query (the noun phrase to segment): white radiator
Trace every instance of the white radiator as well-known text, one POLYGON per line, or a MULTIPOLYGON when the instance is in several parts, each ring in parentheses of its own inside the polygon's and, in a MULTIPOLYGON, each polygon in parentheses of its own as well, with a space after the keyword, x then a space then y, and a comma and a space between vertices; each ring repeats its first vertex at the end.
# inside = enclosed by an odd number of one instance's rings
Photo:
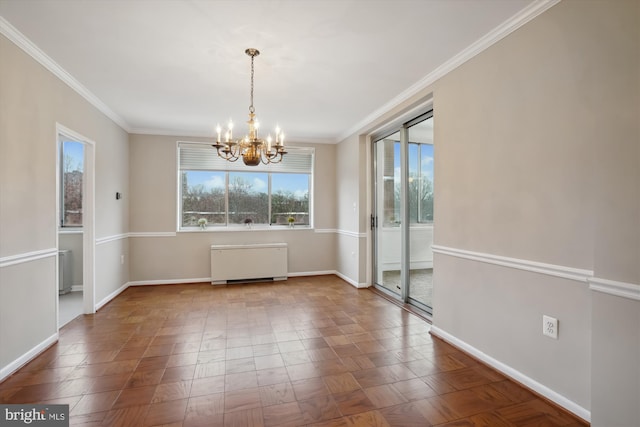
POLYGON ((262 279, 269 280, 286 280, 288 272, 287 259, 287 243, 276 243, 272 244, 232 245, 211 245, 211 284, 224 284, 235 281, 239 282, 262 279))

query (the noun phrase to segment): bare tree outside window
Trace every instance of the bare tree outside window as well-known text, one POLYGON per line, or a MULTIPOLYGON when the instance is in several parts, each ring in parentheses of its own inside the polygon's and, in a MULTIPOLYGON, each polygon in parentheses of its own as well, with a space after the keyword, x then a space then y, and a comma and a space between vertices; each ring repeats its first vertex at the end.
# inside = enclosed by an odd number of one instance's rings
POLYGON ((236 172, 182 170, 181 175, 181 201, 182 205, 181 220, 181 227, 198 227, 204 221, 206 226, 255 224, 260 225, 310 225, 309 200, 310 174, 298 173, 236 172))
POLYGON ((61 145, 62 171, 61 217, 62 227, 82 227, 83 223, 83 184, 84 146, 82 143, 73 141, 63 141, 61 145))
POLYGON ((251 173, 229 172, 229 224, 244 224, 249 222, 253 224, 268 224, 268 177, 267 173, 251 173))

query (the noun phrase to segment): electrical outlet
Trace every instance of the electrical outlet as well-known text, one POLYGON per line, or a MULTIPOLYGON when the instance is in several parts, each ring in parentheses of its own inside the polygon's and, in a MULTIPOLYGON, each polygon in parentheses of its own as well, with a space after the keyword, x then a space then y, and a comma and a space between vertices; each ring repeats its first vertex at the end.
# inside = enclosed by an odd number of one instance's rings
POLYGON ((545 315, 543 315, 543 335, 547 336, 554 339, 558 339, 558 319, 545 315))
POLYGON ((120 259, 121 263, 121 265, 124 265, 125 258, 124 254, 122 254, 120 259))

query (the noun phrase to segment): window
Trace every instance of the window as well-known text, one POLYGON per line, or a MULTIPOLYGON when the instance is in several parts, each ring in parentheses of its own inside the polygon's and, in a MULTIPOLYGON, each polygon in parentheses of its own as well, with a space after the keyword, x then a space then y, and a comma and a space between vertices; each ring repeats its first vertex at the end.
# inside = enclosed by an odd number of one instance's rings
MULTIPOLYGON (((408 187, 408 203, 409 219, 411 224, 419 223, 433 223, 433 143, 426 143, 408 142, 408 168, 409 172, 408 187)), ((384 140, 385 146, 385 160, 387 167, 384 189, 385 193, 393 192, 393 197, 389 194, 384 194, 388 204, 393 204, 393 208, 385 209, 383 226, 399 226, 401 190, 400 166, 400 149, 399 134, 394 134, 384 140), (389 166, 393 164, 393 170, 389 166)))
POLYGON ((60 150, 60 156, 61 190, 60 195, 61 201, 60 205, 61 209, 60 219, 61 223, 61 227, 82 227, 83 223, 83 210, 82 206, 83 198, 83 180, 84 158, 84 147, 83 143, 65 139, 61 137, 60 150))
POLYGON ((433 222, 433 144, 417 143, 409 142, 409 183, 408 187, 409 193, 409 217, 411 223, 429 223, 433 222))
POLYGON ((209 227, 233 226, 251 224, 266 226, 282 226, 290 224, 289 218, 293 218, 293 225, 311 226, 310 209, 312 171, 313 173, 313 149, 287 147, 288 153, 282 163, 252 167, 245 166, 241 161, 231 163, 219 158, 209 144, 198 143, 178 142, 180 191, 178 196, 180 209, 179 229, 197 228, 204 218, 209 227))

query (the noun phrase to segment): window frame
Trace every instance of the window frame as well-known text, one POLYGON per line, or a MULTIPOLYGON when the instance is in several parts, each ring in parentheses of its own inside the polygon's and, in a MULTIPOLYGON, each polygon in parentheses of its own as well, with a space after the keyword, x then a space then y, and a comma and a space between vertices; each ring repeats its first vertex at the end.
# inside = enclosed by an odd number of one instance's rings
POLYGON ((85 163, 85 147, 83 142, 67 137, 63 134, 58 134, 59 143, 58 147, 59 165, 59 178, 60 182, 59 201, 59 215, 60 217, 58 226, 60 230, 79 231, 83 229, 84 225, 84 203, 85 179, 84 175, 85 163), (65 198, 67 183, 65 179, 65 144, 67 143, 78 144, 82 149, 82 154, 80 168, 81 175, 80 192, 80 208, 81 224, 69 224, 65 222, 66 213, 65 202, 65 198))
MULTIPOLYGON (((209 155, 218 157, 210 142, 176 141, 176 175, 177 179, 176 228, 177 232, 200 232, 207 231, 211 232, 269 230, 310 230, 314 228, 313 202, 314 196, 315 147, 295 147, 287 146, 287 152, 292 153, 298 153, 309 156, 309 172, 284 170, 272 170, 273 165, 267 165, 255 168, 246 166, 241 170, 237 167, 223 168, 196 168, 190 169, 181 167, 181 147, 190 146, 210 150, 209 155), (204 231, 197 225, 182 225, 183 212, 182 171, 198 171, 223 173, 225 178, 224 198, 225 206, 225 224, 209 223, 204 231), (252 223, 251 226, 229 222, 229 195, 230 175, 234 172, 259 173, 267 175, 268 223, 252 223), (285 174, 306 175, 308 182, 308 224, 295 224, 294 228, 286 224, 280 224, 272 223, 272 174, 285 174)), ((242 164, 241 159, 235 163, 242 164)), ((228 162, 224 161, 223 165, 227 166, 228 162)))

